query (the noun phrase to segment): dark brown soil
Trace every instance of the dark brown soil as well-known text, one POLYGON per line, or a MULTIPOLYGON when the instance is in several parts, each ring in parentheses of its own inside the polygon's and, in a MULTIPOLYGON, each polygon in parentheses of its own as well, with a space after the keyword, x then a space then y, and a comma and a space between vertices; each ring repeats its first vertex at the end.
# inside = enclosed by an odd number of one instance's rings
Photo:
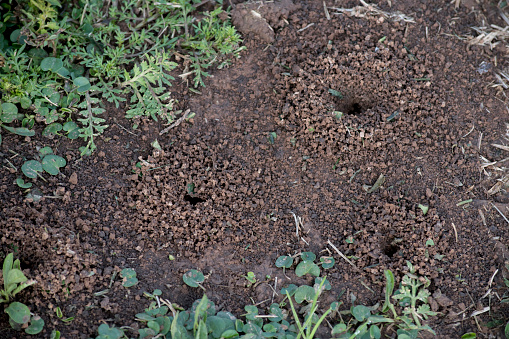
MULTIPOLYGON (((39 282, 19 297, 47 322, 41 337, 47 338, 53 329, 61 330, 63 338, 88 338, 101 323, 138 327, 133 316, 147 307, 143 292, 161 288, 163 297, 188 308, 203 293, 182 283, 182 273, 195 267, 209 276, 204 284, 208 297, 224 309, 240 316, 246 303, 264 301, 259 307, 271 304, 272 291, 264 284, 248 289, 243 275, 252 270, 259 278, 268 275, 288 281, 274 265, 277 256, 305 251, 330 251, 337 263, 329 275, 333 288, 328 297, 331 301, 343 291, 344 308, 350 308, 351 293, 364 305, 372 305, 383 299, 384 269, 392 269, 399 282, 410 260, 431 282, 431 307, 441 314, 428 322, 441 338, 454 338, 472 330, 482 337, 500 334, 500 328, 488 329, 489 320, 509 320, 509 309, 498 301, 504 293, 509 225, 492 206, 509 215, 506 187, 491 195, 486 192, 504 176, 504 162, 481 169, 481 156, 490 161, 504 161, 507 152, 491 145, 506 144, 507 100, 503 91, 491 87, 495 70, 507 66, 503 50, 468 45, 454 36, 469 33, 469 27, 477 24, 469 8, 445 2, 428 7, 416 0, 380 5, 383 10, 399 11, 415 18, 415 23, 393 22, 376 16, 363 18, 338 15, 330 8, 331 21, 325 17, 322 0, 293 4, 289 2, 270 4, 239 5, 236 13, 256 9, 275 34, 260 37, 247 25, 243 28, 247 52, 228 69, 217 71, 199 96, 190 93, 182 83, 172 89, 182 109, 190 109, 197 117, 159 136, 164 127, 152 121, 141 121, 139 130, 132 130, 122 111, 110 108, 106 115, 110 126, 92 157, 79 158, 80 141, 52 140, 28 140, 5 134, 1 151, 0 202, 1 251, 5 253, 15 250, 27 275, 39 282), (25 201, 23 192, 13 183, 24 158, 48 144, 69 160, 61 175, 36 184, 46 196, 39 204, 25 201), (127 291, 114 275, 124 267, 135 268, 140 283, 127 291), (67 325, 56 317, 55 307, 76 319, 67 325), (357 270, 338 256, 328 241, 353 260, 357 270), (383 174, 385 183, 371 194, 365 191, 383 174), (302 218, 304 224, 297 239, 293 214, 302 218), (494 67, 482 75, 476 70, 484 60, 494 67), (492 310, 474 318, 469 315, 488 306, 492 310), (150 143, 157 139, 164 151, 153 150, 150 143), (9 172, 8 160, 18 168, 17 173, 9 172), (430 206, 425 216, 418 204, 430 206), (141 160, 145 165, 141 170, 134 165, 141 160), (93 294, 108 289, 102 297, 93 294)), ((24 337, 9 330, 6 314, 0 314, 1 338, 24 337)), ((356 1, 328 3, 328 7, 355 7, 356 1)), ((292 283, 307 282, 290 275, 292 283)))

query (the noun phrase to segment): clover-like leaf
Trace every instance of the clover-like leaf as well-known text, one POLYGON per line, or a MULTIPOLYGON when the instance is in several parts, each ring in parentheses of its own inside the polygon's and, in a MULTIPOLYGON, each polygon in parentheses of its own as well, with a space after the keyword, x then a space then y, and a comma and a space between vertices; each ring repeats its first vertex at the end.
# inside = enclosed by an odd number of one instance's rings
POLYGON ((299 287, 298 288, 294 295, 295 301, 300 304, 301 303, 305 300, 309 302, 311 302, 315 296, 316 293, 314 288, 310 286, 304 285, 299 287))
POLYGON ((371 309, 363 305, 359 305, 354 307, 353 308, 351 312, 357 321, 361 322, 368 318, 371 314, 371 309))
POLYGON ((50 71, 56 72, 63 67, 63 63, 61 59, 59 58, 51 57, 47 57, 42 60, 42 61, 40 65, 41 69, 44 71, 52 70, 50 71))
POLYGON ((42 166, 41 163, 35 160, 29 160, 24 163, 21 168, 23 173, 28 177, 33 179, 37 177, 39 175, 36 173, 44 171, 42 166))
POLYGON ((42 157, 47 156, 45 155, 53 154, 53 151, 51 147, 45 146, 47 147, 44 147, 40 149, 39 150, 39 155, 42 157))
POLYGON ((290 285, 281 289, 281 295, 282 293, 285 297, 288 293, 291 296, 293 296, 298 287, 294 284, 290 284, 290 285))
POLYGON ((320 261, 323 268, 328 269, 332 268, 333 267, 335 263, 335 259, 331 256, 322 256, 321 258, 320 256, 320 261))
POLYGON ((123 331, 117 328, 113 327, 110 328, 107 324, 101 324, 98 328, 98 330, 99 338, 104 339, 120 339, 123 335, 123 331))
POLYGON ((301 261, 297 266, 295 270, 295 274, 299 277, 301 277, 307 274, 310 274, 314 276, 319 276, 320 274, 320 268, 316 264, 311 261, 301 261))
POLYGON ((43 170, 52 175, 57 175, 59 172, 59 168, 67 166, 66 165, 66 160, 63 158, 59 156, 51 154, 49 154, 44 157, 42 161, 43 170))
POLYGON ((133 286, 137 284, 138 283, 138 279, 136 277, 136 273, 134 269, 130 268, 125 268, 120 272, 120 276, 123 278, 122 283, 123 286, 128 288, 133 286))
POLYGON ((5 311, 14 322, 18 324, 23 324, 27 323, 30 319, 30 312, 29 308, 25 305, 19 302, 12 302, 5 310, 5 311))
POLYGON ((318 290, 318 288, 322 282, 324 280, 322 287, 325 290, 331 290, 331 285, 327 278, 323 277, 318 277, 314 279, 316 280, 315 281, 314 286, 315 290, 318 290))
POLYGON ((302 252, 301 255, 302 260, 305 261, 309 261, 313 262, 316 258, 316 255, 312 252, 302 252))
POLYGON ((53 123, 49 125, 43 130, 42 135, 48 137, 58 134, 58 132, 62 130, 63 126, 59 123, 53 123))
POLYGON ((18 116, 18 110, 17 106, 11 103, 7 102, 1 104, 0 116, 0 120, 5 123, 10 123, 15 120, 18 116))
POLYGON ((35 316, 30 319, 30 324, 25 330, 26 333, 32 335, 34 335, 40 333, 43 329, 45 323, 43 319, 42 318, 38 316, 35 316))
POLYGON ((247 311, 247 314, 245 316, 247 320, 255 320, 257 315, 259 314, 259 311, 257 307, 253 305, 247 305, 243 308, 247 311))
POLYGON ((183 276, 183 280, 188 286, 193 287, 199 287, 201 283, 205 280, 203 273, 194 269, 187 271, 183 276))
POLYGON ((91 88, 91 85, 88 79, 84 77, 78 77, 73 80, 73 84, 78 88, 76 89, 78 93, 83 93, 87 91, 91 88))
POLYGON ((78 138, 80 133, 79 131, 79 127, 76 123, 72 121, 68 121, 63 125, 63 129, 66 133, 67 131, 67 136, 68 138, 73 140, 78 138))
POLYGON ((293 263, 294 259, 290 256, 281 256, 279 257, 278 257, 275 263, 276 267, 281 267, 290 268, 293 263))

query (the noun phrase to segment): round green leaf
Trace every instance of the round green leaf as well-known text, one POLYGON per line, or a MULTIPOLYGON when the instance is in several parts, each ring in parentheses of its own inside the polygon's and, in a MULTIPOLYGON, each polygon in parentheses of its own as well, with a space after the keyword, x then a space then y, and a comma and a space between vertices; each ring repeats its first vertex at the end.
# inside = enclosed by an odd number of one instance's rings
POLYGON ((29 160, 24 163, 21 168, 23 173, 28 177, 33 179, 37 177, 37 172, 42 172, 43 170, 41 163, 35 160, 29 160))
POLYGON ((332 330, 332 335, 336 335, 340 334, 344 332, 346 332, 347 328, 346 324, 342 323, 335 325, 333 329, 332 330))
POLYGON ((380 339, 381 337, 381 333, 380 328, 376 325, 372 325, 369 330, 370 338, 376 339, 380 339))
POLYGON ((38 316, 35 316, 31 318, 30 322, 30 326, 28 326, 25 330, 26 333, 32 335, 40 333, 43 329, 44 325, 45 324, 43 319, 42 318, 38 316))
POLYGON ((61 59, 53 57, 47 57, 42 60, 42 61, 40 65, 41 69, 44 71, 52 70, 51 71, 55 72, 62 68, 63 67, 63 63, 61 59))
POLYGON ((223 338, 227 339, 237 337, 239 336, 239 333, 233 329, 229 329, 222 333, 220 337, 223 338))
POLYGON ((67 132, 68 132, 77 128, 78 128, 78 125, 73 121, 67 121, 63 126, 63 130, 67 132))
POLYGON ((134 269, 130 268, 124 268, 120 273, 120 275, 123 279, 122 285, 125 287, 131 287, 137 284, 138 283, 138 279, 136 277, 136 273, 134 269))
POLYGON ((67 68, 63 67, 62 67, 55 72, 63 77, 67 77, 70 73, 67 68))
POLYGON ((193 287, 198 287, 204 280, 205 279, 203 273, 193 269, 186 272, 183 276, 183 280, 188 286, 193 287))
POLYGON ((119 329, 114 327, 110 328, 107 324, 101 324, 98 328, 98 334, 104 338, 112 339, 115 338, 120 338, 123 336, 123 332, 119 329))
POLYGON ((319 276, 320 274, 320 268, 315 264, 311 261, 301 261, 297 266, 295 270, 295 274, 299 277, 303 276, 307 274, 310 274, 314 276, 319 276))
POLYGON ((27 54, 32 58, 35 65, 40 65, 40 64, 44 58, 48 56, 48 54, 45 50, 38 48, 33 48, 29 50, 27 54))
POLYGON ((276 267, 283 267, 287 268, 291 267, 292 264, 294 259, 290 256, 281 256, 277 258, 276 263, 275 262, 276 267))
POLYGON ((16 184, 21 188, 30 188, 32 185, 32 183, 25 183, 25 181, 21 178, 17 178, 16 180, 16 184))
POLYGON ((16 119, 17 118, 18 110, 17 106, 11 103, 7 102, 1 104, 2 111, 0 114, 0 120, 5 123, 10 123, 16 119))
POLYGON ((368 318, 371 314, 371 309, 363 305, 359 305, 352 308, 352 314, 356 319, 357 321, 361 322, 368 318))
POLYGON ((5 311, 14 322, 18 324, 23 324, 27 323, 30 319, 30 312, 27 306, 19 302, 12 302, 9 306, 5 311))
POLYGON ((40 156, 43 157, 46 155, 53 154, 53 149, 52 151, 51 147, 46 146, 46 147, 41 148, 39 151, 40 156))
POLYGON ((269 310, 271 314, 277 316, 276 318, 271 318, 271 321, 274 322, 278 322, 284 318, 284 315, 281 309, 277 303, 273 303, 270 307, 269 310))
POLYGON ((300 254, 303 261, 311 261, 311 262, 315 260, 316 259, 316 255, 312 252, 304 252, 300 254))
POLYGON ((10 36, 11 43, 12 42, 17 43, 19 40, 20 34, 21 36, 21 30, 19 29, 17 29, 13 31, 12 32, 10 36))
POLYGON ((43 170, 52 175, 57 175, 59 172, 59 168, 66 166, 66 161, 65 159, 61 157, 56 155, 51 154, 45 156, 42 161, 43 170))
POLYGON ((75 79, 74 79, 73 83, 77 88, 77 92, 82 93, 87 91, 90 89, 91 85, 88 79, 84 77, 79 77, 75 79))
POLYGON ((62 130, 62 125, 59 123, 53 123, 49 125, 43 130, 42 136, 49 136, 53 135, 58 134, 58 132, 62 130))
POLYGON ((323 277, 319 277, 315 278, 315 284, 316 288, 318 288, 322 282, 322 280, 325 280, 322 286, 324 290, 331 290, 331 285, 327 278, 323 277))
POLYGON ((80 134, 78 125, 75 122, 71 121, 67 121, 63 126, 63 130, 67 132, 67 137, 70 139, 76 139, 79 137, 79 133, 80 134))
POLYGON ((81 27, 84 34, 85 33, 86 35, 90 35, 93 31, 94 29, 92 25, 88 23, 85 24, 81 27))
POLYGON ((295 293, 294 297, 296 302, 300 304, 301 303, 305 300, 309 302, 311 302, 313 299, 316 293, 313 287, 305 285, 299 287, 298 288, 295 293))
POLYGON ((28 109, 32 104, 32 102, 30 98, 26 97, 22 97, 21 99, 20 97, 20 103, 23 109, 28 109))
POLYGON ((326 269, 329 269, 333 267, 335 263, 335 259, 331 256, 322 256, 320 259, 321 264, 322 262, 322 267, 326 269))
POLYGON ((285 297, 288 293, 291 296, 293 296, 298 287, 294 284, 290 284, 290 285, 286 287, 281 289, 281 295, 282 293, 285 297))

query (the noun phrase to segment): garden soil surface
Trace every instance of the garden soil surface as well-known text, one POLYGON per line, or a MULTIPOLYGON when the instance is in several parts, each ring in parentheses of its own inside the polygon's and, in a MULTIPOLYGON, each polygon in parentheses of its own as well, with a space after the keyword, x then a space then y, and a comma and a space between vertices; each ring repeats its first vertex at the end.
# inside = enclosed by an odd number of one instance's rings
MULTIPOLYGON (((384 270, 392 270, 398 283, 407 271, 407 260, 431 281, 429 304, 439 315, 427 321, 440 338, 458 338, 462 333, 476 332, 479 338, 500 337, 509 316, 509 308, 499 301, 507 291, 506 285, 509 236, 509 199, 504 181, 507 151, 492 144, 505 145, 509 116, 504 89, 494 86, 495 72, 507 66, 506 47, 471 46, 457 37, 472 33, 481 18, 504 27, 495 7, 485 4, 414 1, 381 2, 380 9, 413 17, 415 22, 395 21, 380 15, 337 14, 336 8, 353 8, 361 4, 353 1, 326 1, 328 17, 322 1, 284 2, 234 4, 232 17, 243 36, 247 50, 226 69, 214 71, 199 95, 189 90, 184 78, 177 77, 171 90, 180 110, 195 112, 195 117, 160 135, 167 126, 151 120, 139 120, 137 130, 124 117, 124 110, 108 106, 105 116, 110 127, 98 141, 98 150, 90 157, 80 157, 81 140, 25 138, 3 133, 4 140, 0 148, 0 244, 3 254, 15 251, 27 276, 38 282, 17 297, 45 320, 45 330, 36 337, 47 338, 54 328, 65 338, 95 338, 100 323, 131 327, 131 337, 139 326, 133 317, 150 303, 142 294, 160 288, 162 297, 187 309, 204 291, 184 285, 182 275, 191 268, 201 270, 207 277, 203 285, 209 298, 222 309, 241 317, 245 305, 255 303, 261 309, 283 298, 272 291, 277 276, 277 291, 286 284, 312 283, 311 278, 298 278, 288 269, 286 276, 274 264, 277 257, 306 251, 334 256, 336 263, 327 273, 333 288, 323 295, 323 306, 339 298, 350 309, 354 295, 356 304, 373 305, 384 299, 384 270), (50 146, 68 162, 60 175, 35 182, 43 197, 38 203, 25 199, 26 193, 13 183, 20 174, 21 164, 42 146, 50 146), (123 287, 118 272, 124 268, 134 268, 140 283, 130 288, 123 287), (262 283, 249 287, 244 276, 251 270, 262 283), (73 320, 65 323, 55 315, 56 307, 73 320), (351 260, 352 265, 343 259, 331 244, 351 260), (150 146, 156 138, 162 150, 150 146)), ((11 331, 6 313, 0 313, 0 338, 24 338, 23 333, 11 331)), ((331 337, 323 328, 320 337, 331 337)))

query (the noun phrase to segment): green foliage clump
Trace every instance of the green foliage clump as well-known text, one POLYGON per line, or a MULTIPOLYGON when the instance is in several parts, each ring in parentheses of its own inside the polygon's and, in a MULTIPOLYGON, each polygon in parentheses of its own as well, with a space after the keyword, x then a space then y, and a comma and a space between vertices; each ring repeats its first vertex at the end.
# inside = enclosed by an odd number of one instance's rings
POLYGON ((21 270, 19 259, 14 260, 14 256, 13 253, 9 253, 4 260, 2 269, 3 285, 4 289, 0 290, 0 303, 4 303, 9 304, 5 311, 9 316, 9 322, 12 328, 16 330, 20 330, 24 329, 27 334, 37 334, 41 332, 44 326, 44 320, 40 317, 31 313, 29 309, 25 304, 18 302, 13 302, 12 299, 20 292, 26 288, 36 283, 36 280, 28 280, 28 279, 21 270))
POLYGON ((43 136, 53 137, 63 130, 70 139, 81 137, 87 144, 80 148, 82 155, 88 155, 96 149, 96 139, 108 126, 102 116, 105 112, 103 98, 119 108, 121 103, 127 103, 126 118, 145 116, 168 123, 172 122, 176 113, 173 108, 175 102, 168 89, 174 79, 170 74, 180 60, 185 68, 182 78, 192 77, 193 86, 204 86, 203 78, 210 75, 206 71, 215 65, 220 69, 229 63, 228 57, 239 57, 241 39, 219 4, 210 12, 199 12, 198 0, 179 0, 171 2, 156 2, 148 0, 135 0, 107 2, 100 0, 79 0, 71 5, 70 1, 48 0, 10 0, 1 4, 0 12, 0 125, 9 132, 32 137, 35 123, 40 122, 52 127, 43 136), (24 113, 17 114, 20 107, 24 113))

